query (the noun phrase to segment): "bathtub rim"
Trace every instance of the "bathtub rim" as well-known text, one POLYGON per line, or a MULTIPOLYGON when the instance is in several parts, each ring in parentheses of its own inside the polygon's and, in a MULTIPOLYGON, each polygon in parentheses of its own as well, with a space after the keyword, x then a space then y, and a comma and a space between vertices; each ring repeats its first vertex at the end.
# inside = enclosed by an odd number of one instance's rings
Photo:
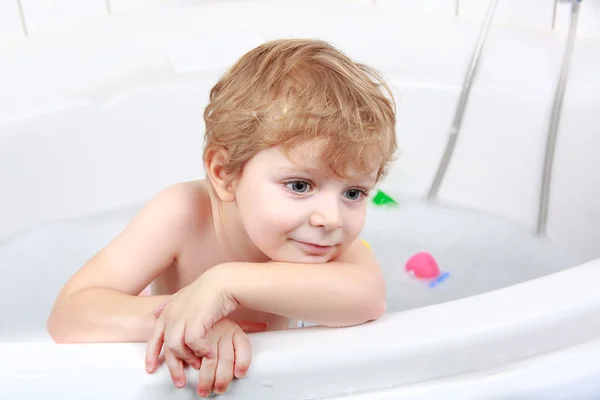
MULTIPOLYGON (((247 377, 234 383, 236 391, 256 393, 267 398, 288 398, 285 393, 298 393, 308 388, 322 396, 343 395, 349 386, 357 391, 382 389, 493 369, 574 346, 600 338, 600 291, 595 290, 595 283, 600 277, 600 258, 592 261, 537 279, 478 295, 416 309, 386 314, 379 320, 355 327, 341 329, 316 327, 250 335, 254 353, 253 365, 247 377), (279 392, 273 387, 286 388, 278 397, 269 397, 268 393, 279 392), (335 382, 331 383, 331 371, 337 371, 335 382)), ((139 382, 138 389, 150 384, 170 385, 168 373, 164 365, 152 376, 146 374, 143 367, 144 343, 88 344, 59 345, 46 342, 0 343, 0 353, 5 355, 0 363, 0 380, 23 379, 34 376, 50 378, 57 382, 74 377, 97 376, 139 382), (35 359, 50 361, 53 366, 50 370, 46 362, 30 363, 35 359)), ((196 374, 188 369, 187 376, 191 383, 197 382, 196 374)))

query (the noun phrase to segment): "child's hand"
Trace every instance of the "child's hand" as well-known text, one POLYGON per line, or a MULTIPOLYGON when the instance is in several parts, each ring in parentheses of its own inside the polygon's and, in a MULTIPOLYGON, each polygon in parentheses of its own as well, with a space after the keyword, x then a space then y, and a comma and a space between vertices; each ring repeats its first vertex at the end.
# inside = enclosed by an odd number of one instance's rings
POLYGON ((230 313, 237 307, 237 302, 222 289, 221 281, 208 271, 190 285, 170 297, 165 306, 161 305, 154 313, 160 315, 156 322, 154 331, 148 342, 146 352, 146 369, 150 374, 157 369, 159 355, 164 342, 165 360, 174 383, 178 387, 183 387, 185 383, 185 376, 183 372, 183 361, 197 369, 200 368, 200 359, 205 358, 209 359, 214 357, 214 351, 207 337, 208 332, 216 322, 230 313))
MULTIPOLYGON (((215 350, 213 358, 209 359, 205 358, 192 365, 195 369, 200 370, 197 391, 200 396, 206 397, 212 392, 219 394, 225 393, 234 376, 238 378, 243 378, 249 369, 252 357, 251 346, 246 333, 264 332, 268 328, 268 324, 264 322, 246 321, 235 321, 225 318, 217 322, 207 334, 207 339, 215 350)), ((172 380, 177 387, 183 387, 185 383, 185 376, 183 369, 175 371, 170 370, 172 380)))
POLYGON ((213 392, 219 394, 224 394, 233 378, 244 378, 250 366, 252 357, 251 344, 245 332, 257 332, 266 330, 266 323, 258 323, 246 321, 237 322, 224 318, 217 322, 208 333, 207 337, 214 350, 214 357, 210 359, 203 358, 201 362, 197 392, 202 397, 208 396, 213 392))
POLYGON ((162 311, 155 324, 154 331, 147 344, 146 359, 146 367, 149 373, 155 370, 161 349, 164 345, 165 360, 171 371, 175 370, 177 364, 181 364, 181 359, 192 366, 197 366, 201 357, 211 358, 213 351, 206 338, 206 334, 216 322, 230 313, 237 307, 237 302, 224 291, 220 282, 208 271, 191 284, 170 297, 167 303, 162 307, 162 311))

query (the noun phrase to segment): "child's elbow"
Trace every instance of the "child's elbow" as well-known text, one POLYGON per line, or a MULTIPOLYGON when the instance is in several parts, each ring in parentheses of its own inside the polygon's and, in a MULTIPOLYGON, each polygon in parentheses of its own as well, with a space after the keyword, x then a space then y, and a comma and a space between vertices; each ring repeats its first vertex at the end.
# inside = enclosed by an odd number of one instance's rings
POLYGON ((61 310, 53 309, 47 321, 46 326, 47 331, 50 336, 54 342, 59 344, 66 343, 72 343, 77 342, 76 338, 73 334, 73 330, 68 328, 72 325, 61 315, 61 310))
POLYGON ((46 325, 47 331, 50 336, 55 343, 69 343, 68 333, 66 329, 64 329, 64 324, 61 323, 56 316, 52 313, 48 319, 46 325))
POLYGON ((81 337, 79 337, 76 327, 77 327, 77 322, 69 312, 68 307, 65 307, 65 304, 55 304, 46 322, 46 330, 53 341, 60 344, 67 343, 75 343, 82 342, 81 337))
POLYGON ((366 309, 364 309, 366 321, 370 321, 378 319, 385 313, 387 308, 386 297, 386 292, 385 281, 377 279, 370 285, 364 286, 364 294, 363 303, 366 309))
POLYGON ((373 307, 371 311, 369 320, 374 320, 378 319, 385 313, 387 308, 387 304, 385 299, 382 300, 377 302, 374 302, 373 307))
POLYGON ((387 306, 385 296, 382 298, 381 296, 377 296, 369 301, 367 302, 368 306, 366 310, 366 317, 367 321, 377 320, 386 312, 387 306))

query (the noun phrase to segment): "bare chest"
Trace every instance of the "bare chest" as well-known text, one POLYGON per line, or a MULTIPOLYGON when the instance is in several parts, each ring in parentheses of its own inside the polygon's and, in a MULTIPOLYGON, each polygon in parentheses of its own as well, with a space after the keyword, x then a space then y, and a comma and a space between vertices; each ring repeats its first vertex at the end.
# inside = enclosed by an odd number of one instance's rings
MULTIPOLYGON (((179 259, 168 269, 162 275, 158 277, 152 285, 152 290, 153 294, 171 294, 192 283, 205 272, 209 269, 217 265, 228 262, 239 261, 232 258, 230 254, 221 247, 215 238, 205 236, 194 241, 190 241, 188 245, 182 249, 179 259)), ((290 319, 272 314, 260 312, 242 307, 238 307, 229 317, 238 320, 248 320, 266 322, 270 325, 268 330, 276 330, 287 329, 290 324, 290 319)))

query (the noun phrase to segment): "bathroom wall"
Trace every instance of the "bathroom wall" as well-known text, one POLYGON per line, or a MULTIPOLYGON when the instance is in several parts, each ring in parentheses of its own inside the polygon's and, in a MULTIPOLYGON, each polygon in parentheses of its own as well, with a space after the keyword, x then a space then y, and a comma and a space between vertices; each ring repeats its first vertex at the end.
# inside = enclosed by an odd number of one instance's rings
MULTIPOLYGON (((76 0, 3 0, 0 6, 0 44, 15 43, 30 37, 37 37, 55 33, 95 22, 113 15, 137 11, 146 7, 167 2, 169 0, 88 0, 84 2, 76 0)), ((497 23, 541 30, 552 29, 556 30, 567 29, 569 13, 567 4, 558 0, 500 0, 495 19, 497 23)), ((483 19, 489 2, 484 0, 347 0, 340 2, 378 6, 416 15, 432 15, 479 20, 483 19)), ((583 12, 580 25, 581 34, 588 36, 600 36, 600 27, 598 20, 600 13, 600 3, 595 0, 584 0, 581 5, 583 12)), ((174 3, 185 4, 191 1, 178 0, 174 3)), ((212 0, 204 0, 203 3, 210 3, 212 0)), ((264 0, 259 3, 270 3, 264 0)))
MULTIPOLYGON (((203 173, 200 159, 203 127, 201 112, 211 86, 230 63, 247 50, 270 38, 310 36, 329 40, 356 59, 382 70, 392 83, 398 102, 398 133, 402 152, 382 187, 396 196, 424 198, 441 156, 465 74, 489 2, 478 0, 332 0, 326 3, 264 0, 238 1, 54 0, 5 0, 0 3, 0 240, 37 223, 145 201, 156 191, 172 182, 200 177, 203 173)), ((551 0, 500 0, 472 91, 455 154, 439 194, 440 202, 487 212, 509 219, 531 231, 535 226, 542 161, 553 96, 561 65, 571 6, 551 0)), ((600 146, 600 1, 583 0, 576 42, 561 121, 551 197, 548 235, 588 259, 600 256, 593 238, 600 237, 600 177, 597 156, 600 146)))
POLYGON ((3 0, 0 6, 0 43, 4 42, 21 40, 27 37, 35 37, 55 33, 67 29, 72 29, 84 24, 88 24, 112 14, 135 10, 137 8, 153 4, 157 0, 88 0, 84 1, 74 0, 3 0))

